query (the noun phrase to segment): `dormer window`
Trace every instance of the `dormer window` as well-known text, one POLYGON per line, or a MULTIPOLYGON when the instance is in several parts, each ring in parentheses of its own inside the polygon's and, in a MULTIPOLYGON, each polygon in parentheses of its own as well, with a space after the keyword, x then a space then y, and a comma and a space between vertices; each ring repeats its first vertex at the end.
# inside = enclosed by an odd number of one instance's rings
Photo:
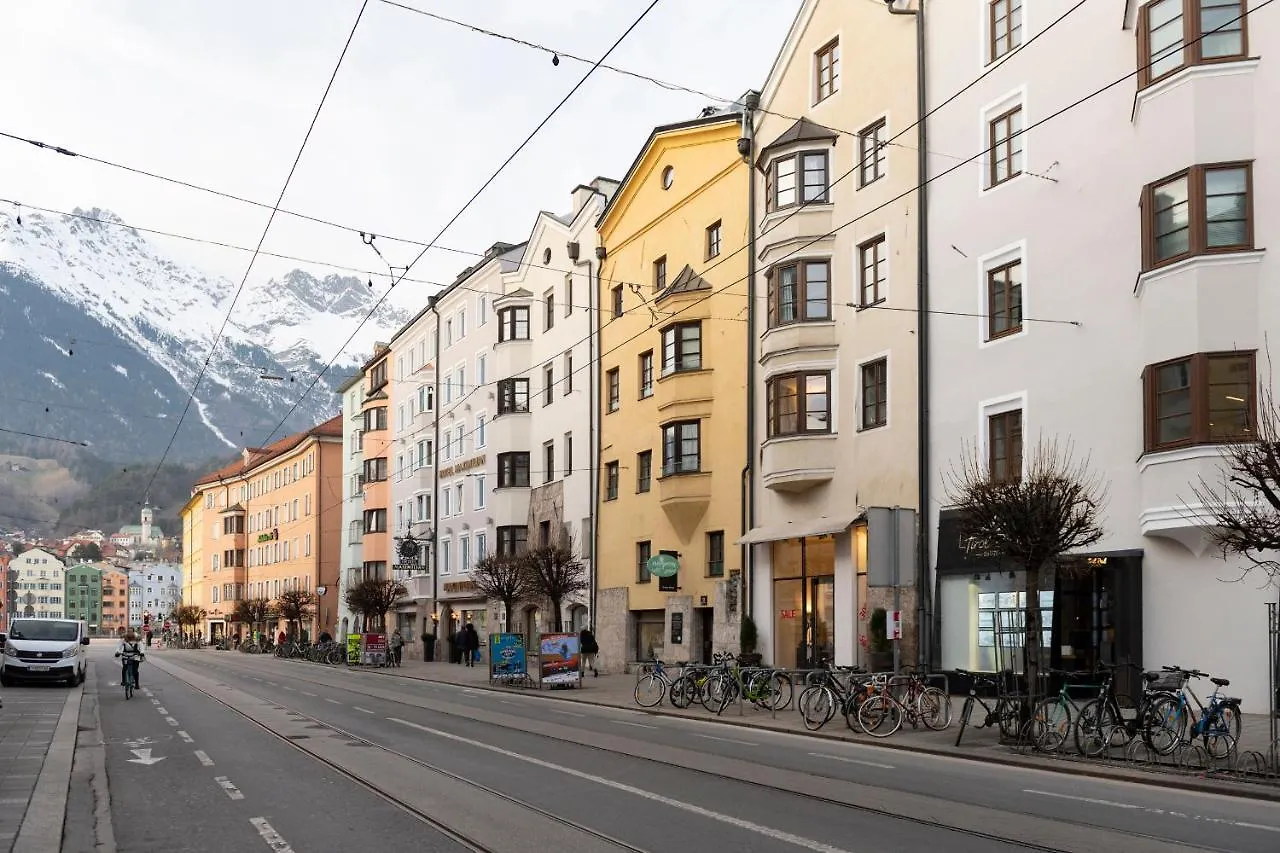
POLYGON ((795 206, 799 204, 824 203, 828 201, 829 172, 827 151, 804 151, 776 158, 770 162, 766 175, 766 198, 768 211, 772 211, 795 206))

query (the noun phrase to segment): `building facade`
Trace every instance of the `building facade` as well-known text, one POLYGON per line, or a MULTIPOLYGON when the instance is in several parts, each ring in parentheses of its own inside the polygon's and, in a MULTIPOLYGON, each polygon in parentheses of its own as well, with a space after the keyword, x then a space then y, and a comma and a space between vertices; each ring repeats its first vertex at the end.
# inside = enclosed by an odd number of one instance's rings
POLYGON ((102 634, 109 636, 117 636, 127 631, 129 624, 129 582, 127 574, 116 566, 109 564, 100 564, 102 569, 101 578, 102 602, 102 634))
POLYGON ((737 649, 740 603, 728 581, 740 576, 740 550, 730 547, 742 530, 743 471, 747 453, 742 442, 716 438, 746 435, 747 415, 744 359, 747 348, 747 255, 749 164, 737 149, 744 118, 737 112, 715 114, 654 129, 597 223, 605 256, 598 277, 599 393, 597 543, 594 553, 597 578, 597 633, 603 665, 615 670, 631 659, 709 660, 713 650, 737 649), (656 577, 651 559, 665 554, 674 557, 678 572, 656 577))
POLYGON ((51 552, 42 548, 31 548, 12 558, 9 567, 12 600, 16 603, 13 609, 13 617, 65 618, 65 564, 51 552))
MULTIPOLYGON (((206 572, 204 559, 205 523, 204 496, 198 489, 194 491, 179 512, 181 536, 180 562, 184 581, 183 594, 183 603, 202 606, 208 611, 211 594, 209 589, 211 572, 206 572)), ((127 596, 127 581, 123 586, 127 596)), ((206 631, 203 636, 209 637, 206 631)))
POLYGON ((68 566, 65 572, 65 618, 85 620, 90 635, 101 635, 108 632, 104 631, 103 614, 102 568, 94 563, 79 563, 68 566))
POLYGON ((340 406, 344 422, 342 433, 341 526, 341 567, 335 604, 339 614, 336 637, 340 640, 353 629, 359 617, 346 604, 346 592, 363 578, 363 460, 362 445, 364 372, 357 372, 337 389, 341 401, 340 406))
POLYGON ((1194 492, 1198 483, 1220 481, 1223 442, 1252 438, 1259 420, 1259 386, 1275 388, 1267 360, 1266 332, 1280 327, 1267 234, 1275 221, 1276 118, 1269 97, 1280 85, 1280 71, 1266 60, 1270 46, 1280 44, 1280 20, 1273 14, 1245 15, 1257 2, 1218 2, 1211 11, 1177 0, 1136 0, 1123 4, 1084 4, 1025 50, 1017 50, 1069 10, 1069 2, 1011 2, 1017 16, 988 16, 985 3, 930 3, 930 97, 935 104, 991 65, 991 73, 930 118, 930 149, 966 156, 986 150, 979 162, 942 175, 955 161, 937 160, 930 192, 930 253, 935 284, 929 308, 953 315, 935 317, 930 387, 931 514, 936 570, 940 663, 980 671, 1020 660, 1022 638, 1013 611, 1024 604, 1022 574, 966 550, 941 474, 967 451, 995 477, 1022 477, 1041 439, 1069 442, 1110 487, 1102 540, 1087 553, 1089 573, 1057 574, 1042 581, 1043 643, 1054 668, 1086 669, 1098 661, 1128 660, 1150 669, 1172 662, 1227 676, 1246 707, 1267 707, 1266 602, 1278 593, 1253 576, 1213 552, 1202 530, 1210 518, 1194 492), (1076 106, 1073 102, 1120 80, 1076 106), (1086 42, 1090 60, 1078 62, 1086 42))
MULTIPOLYGON (((868 564, 893 556, 880 545, 895 535, 894 516, 876 509, 906 508, 896 523, 914 531, 917 487, 917 248, 916 145, 915 29, 909 16, 890 17, 882 5, 804 2, 762 89, 755 119, 755 257, 753 379, 753 485, 750 532, 736 541, 753 549, 750 608, 763 658, 777 666, 806 669, 823 659, 838 665, 868 665, 869 616, 878 608, 904 612, 903 637, 913 638, 915 577, 912 542, 900 553, 897 608, 890 573, 868 564)), ((914 660, 916 643, 905 643, 906 659, 914 660)))
POLYGON ((145 562, 136 562, 126 568, 129 579, 129 601, 130 627, 141 629, 149 616, 153 632, 159 633, 164 621, 170 618, 174 610, 183 604, 183 574, 181 566, 176 564, 145 562))
MULTIPOLYGON (((531 546, 559 545, 569 548, 583 565, 587 577, 591 577, 594 509, 592 443, 598 409, 594 404, 597 361, 594 318, 597 311, 594 270, 598 270, 596 221, 619 183, 598 177, 588 185, 578 185, 571 194, 572 207, 566 214, 538 213, 519 268, 502 276, 504 294, 528 293, 533 296, 526 371, 537 394, 529 400, 528 437, 529 498, 526 525, 531 546)), ((549 602, 528 602, 520 608, 519 625, 506 628, 524 633, 529 641, 540 631, 553 631, 557 623, 549 602)), ((565 630, 580 631, 590 620, 590 591, 564 602, 559 625, 565 630)), ((504 608, 495 605, 490 616, 500 622, 506 618, 504 608)))
MULTIPOLYGON (((361 579, 389 579, 391 575, 392 545, 388 519, 391 496, 390 489, 390 459, 394 452, 390 415, 392 407, 391 352, 385 343, 377 343, 372 357, 362 367, 361 431, 360 436, 363 469, 361 475, 361 579)), ((365 630, 364 619, 362 614, 355 630, 365 630)))

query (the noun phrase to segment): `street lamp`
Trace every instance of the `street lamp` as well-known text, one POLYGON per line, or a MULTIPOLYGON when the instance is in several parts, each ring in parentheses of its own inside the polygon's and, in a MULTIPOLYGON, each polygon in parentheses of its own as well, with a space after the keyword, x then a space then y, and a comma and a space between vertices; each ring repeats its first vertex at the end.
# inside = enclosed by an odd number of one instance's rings
POLYGON ((423 567, 423 559, 425 555, 425 546, 429 545, 434 542, 435 533, 429 526, 421 536, 414 536, 412 531, 414 524, 424 522, 408 522, 406 535, 393 537, 396 544, 396 550, 397 562, 393 564, 393 570, 397 572, 403 571, 412 572, 423 567))

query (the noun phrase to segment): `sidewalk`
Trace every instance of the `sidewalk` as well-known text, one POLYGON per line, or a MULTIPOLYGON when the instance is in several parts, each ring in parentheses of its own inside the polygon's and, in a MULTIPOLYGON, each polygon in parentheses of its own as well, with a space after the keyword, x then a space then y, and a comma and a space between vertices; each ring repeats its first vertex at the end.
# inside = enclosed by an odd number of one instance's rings
MULTIPOLYGON (((940 732, 924 729, 914 730, 907 726, 889 738, 879 739, 851 730, 839 716, 815 733, 806 729, 793 701, 792 707, 773 713, 749 705, 732 705, 719 717, 697 705, 681 711, 665 700, 655 708, 643 708, 634 701, 635 674, 587 675, 578 689, 516 688, 489 685, 487 666, 468 667, 448 663, 405 660, 401 668, 369 668, 368 672, 394 677, 450 684, 504 692, 632 710, 662 716, 683 717, 820 738, 844 740, 890 748, 1083 775, 1123 779, 1219 793, 1230 793, 1280 801, 1280 777, 1276 776, 1275 755, 1271 755, 1270 777, 1241 782, 1228 773, 1204 769, 1203 758, 1190 753, 1184 757, 1189 766, 1179 768, 1174 762, 1157 767, 1118 757, 1113 760, 1086 760, 1075 755, 1073 743, 1063 744, 1062 754, 1048 755, 999 744, 997 728, 966 728, 960 747, 956 747, 957 724, 964 697, 952 697, 953 725, 940 732)), ((1250 771, 1254 769, 1249 751, 1270 755, 1268 719, 1264 714, 1244 714, 1239 751, 1250 771)))
POLYGON ((57 850, 60 846, 82 688, 70 689, 35 686, 5 689, 0 714, 0 793, 0 851, 27 850, 57 850))

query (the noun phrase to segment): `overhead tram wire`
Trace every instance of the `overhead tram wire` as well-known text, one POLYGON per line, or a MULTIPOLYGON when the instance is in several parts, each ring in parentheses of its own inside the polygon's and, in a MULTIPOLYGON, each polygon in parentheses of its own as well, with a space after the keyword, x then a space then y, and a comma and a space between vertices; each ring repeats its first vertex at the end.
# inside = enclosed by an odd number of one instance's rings
POLYGON ((275 434, 333 364, 347 348, 358 333, 383 303, 387 297, 444 234, 471 206, 586 82, 602 64, 640 24, 661 0, 652 0, 640 14, 572 88, 536 126, 465 203, 445 224, 409 264, 402 275, 393 281, 329 362, 318 372, 309 385, 269 435, 263 445, 269 444, 275 434))
POLYGON ((304 153, 360 23, 370 0, 363 1, 332 71, 321 98, 314 111, 306 132, 256 246, 212 344, 197 375, 175 428, 144 490, 144 502, 148 500, 155 479, 173 447, 178 435, 229 322, 235 306, 242 292, 304 153))
POLYGON ((0 433, 10 434, 37 439, 73 445, 83 447, 90 447, 91 445, 87 442, 67 439, 59 437, 32 433, 23 431, 0 427, 0 433))

